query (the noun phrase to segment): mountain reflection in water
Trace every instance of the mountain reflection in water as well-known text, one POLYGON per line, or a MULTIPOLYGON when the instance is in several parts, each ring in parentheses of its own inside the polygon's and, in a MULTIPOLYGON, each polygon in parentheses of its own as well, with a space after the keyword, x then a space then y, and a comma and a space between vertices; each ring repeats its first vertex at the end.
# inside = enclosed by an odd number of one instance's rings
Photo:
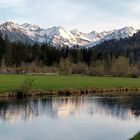
POLYGON ((4 101, 0 101, 0 120, 3 121, 9 122, 13 122, 13 123, 19 120, 28 121, 32 120, 32 119, 40 116, 44 116, 49 117, 53 119, 62 118, 70 116, 78 117, 82 115, 87 115, 93 117, 97 114, 101 116, 106 116, 122 120, 137 119, 139 119, 140 111, 140 97, 115 97, 111 98, 85 97, 49 97, 51 98, 31 99, 22 100, 4 101))

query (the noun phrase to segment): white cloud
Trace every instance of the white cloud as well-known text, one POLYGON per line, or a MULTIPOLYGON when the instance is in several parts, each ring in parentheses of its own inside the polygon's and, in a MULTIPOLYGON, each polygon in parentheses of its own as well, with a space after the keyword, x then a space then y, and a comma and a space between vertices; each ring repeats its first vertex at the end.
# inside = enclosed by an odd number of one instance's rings
POLYGON ((10 8, 15 7, 19 7, 24 6, 27 1, 28 0, 0 0, 0 7, 5 8, 12 7, 10 8))
POLYGON ((27 22, 40 25, 44 27, 58 26, 59 25, 64 26, 70 29, 77 28, 84 31, 97 30, 97 31, 108 30, 116 28, 120 28, 126 26, 133 26, 136 28, 140 28, 140 1, 138 0, 84 0, 0 0, 0 17, 5 20, 5 21, 10 19, 20 23, 27 22))

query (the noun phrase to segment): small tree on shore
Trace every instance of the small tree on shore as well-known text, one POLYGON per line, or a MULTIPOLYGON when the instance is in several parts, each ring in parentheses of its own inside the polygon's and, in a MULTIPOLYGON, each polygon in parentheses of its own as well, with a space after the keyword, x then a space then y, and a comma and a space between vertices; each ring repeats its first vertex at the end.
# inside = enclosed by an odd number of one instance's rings
POLYGON ((30 93, 29 92, 29 89, 30 91, 34 81, 34 78, 30 76, 28 78, 27 76, 23 82, 23 85, 21 87, 21 91, 26 94, 30 93))

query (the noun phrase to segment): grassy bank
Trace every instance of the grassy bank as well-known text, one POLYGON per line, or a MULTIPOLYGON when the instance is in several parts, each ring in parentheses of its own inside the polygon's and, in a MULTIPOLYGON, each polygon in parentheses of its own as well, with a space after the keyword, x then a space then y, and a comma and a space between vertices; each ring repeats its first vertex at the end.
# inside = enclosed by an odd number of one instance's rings
POLYGON ((66 76, 46 76, 36 75, 32 76, 22 75, 0 75, 0 92, 8 91, 18 89, 23 85, 23 83, 27 76, 28 77, 33 77, 34 81, 33 84, 32 89, 49 90, 61 89, 68 88, 107 88, 112 88, 127 87, 131 88, 132 87, 140 87, 140 78, 135 79, 131 78, 125 78, 107 77, 99 77, 81 76, 76 75, 66 76))
POLYGON ((129 140, 140 140, 140 132, 137 134, 132 138, 129 140))

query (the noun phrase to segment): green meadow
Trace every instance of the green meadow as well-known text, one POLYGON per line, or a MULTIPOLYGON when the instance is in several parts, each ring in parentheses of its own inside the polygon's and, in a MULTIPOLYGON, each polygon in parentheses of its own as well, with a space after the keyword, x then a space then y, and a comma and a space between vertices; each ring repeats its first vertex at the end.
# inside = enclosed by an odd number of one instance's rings
POLYGON ((135 78, 137 79, 131 78, 125 78, 107 77, 99 77, 83 76, 79 75, 61 76, 54 76, 36 75, 11 75, 13 74, 6 75, 2 74, 4 75, 0 75, 0 92, 9 91, 19 89, 21 88, 25 80, 30 77, 33 79, 34 79, 33 82, 32 89, 49 90, 59 89, 70 88, 92 88, 96 87, 101 88, 109 88, 128 87, 140 87, 140 78, 135 78))
POLYGON ((129 140, 140 140, 140 133, 137 134, 132 138, 129 140))

